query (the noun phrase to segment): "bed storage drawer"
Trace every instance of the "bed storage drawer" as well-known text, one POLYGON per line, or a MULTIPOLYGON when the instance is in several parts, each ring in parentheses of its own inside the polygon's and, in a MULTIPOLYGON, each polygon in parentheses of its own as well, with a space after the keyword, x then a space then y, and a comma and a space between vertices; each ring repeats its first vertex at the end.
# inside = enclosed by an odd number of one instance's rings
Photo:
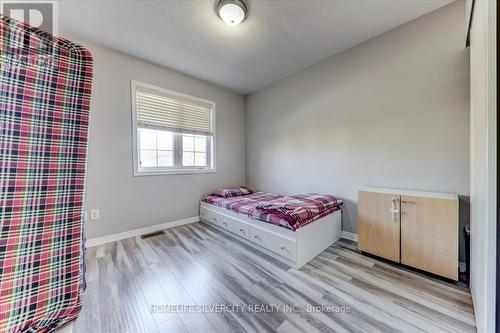
POLYGON ((205 207, 201 206, 200 207, 200 219, 204 221, 208 220, 207 219, 207 209, 205 207))
POLYGON ((203 207, 201 207, 200 210, 200 219, 207 222, 214 224, 218 226, 221 226, 221 219, 219 214, 203 207))
POLYGON ((249 240, 259 245, 284 257, 296 261, 296 241, 268 231, 250 225, 248 226, 249 232, 249 240))
POLYGON ((231 218, 229 217, 222 217, 220 226, 223 228, 244 238, 248 238, 248 226, 247 224, 231 218))

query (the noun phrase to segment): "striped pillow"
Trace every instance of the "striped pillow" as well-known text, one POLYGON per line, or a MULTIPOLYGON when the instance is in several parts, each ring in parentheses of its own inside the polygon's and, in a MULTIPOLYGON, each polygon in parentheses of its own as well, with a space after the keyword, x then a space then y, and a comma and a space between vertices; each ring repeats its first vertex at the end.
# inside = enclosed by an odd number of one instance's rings
POLYGON ((244 186, 239 186, 241 187, 233 188, 222 188, 218 189, 210 195, 226 198, 232 197, 243 196, 248 195, 254 193, 254 191, 244 186))

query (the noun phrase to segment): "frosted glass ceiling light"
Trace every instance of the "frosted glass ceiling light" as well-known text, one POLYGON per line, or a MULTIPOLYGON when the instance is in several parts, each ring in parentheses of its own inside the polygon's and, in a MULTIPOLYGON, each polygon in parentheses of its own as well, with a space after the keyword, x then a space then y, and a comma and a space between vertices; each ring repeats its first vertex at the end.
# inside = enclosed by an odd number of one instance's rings
POLYGON ((235 26, 239 24, 246 18, 247 12, 247 8, 244 2, 240 0, 220 0, 217 6, 217 11, 220 18, 227 24, 231 26, 235 26))

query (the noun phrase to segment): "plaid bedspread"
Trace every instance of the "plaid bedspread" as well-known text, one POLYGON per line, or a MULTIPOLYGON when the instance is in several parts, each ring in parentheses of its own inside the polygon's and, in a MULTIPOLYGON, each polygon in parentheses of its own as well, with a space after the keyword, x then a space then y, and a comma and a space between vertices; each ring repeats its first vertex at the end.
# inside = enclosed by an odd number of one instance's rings
POLYGON ((84 281, 82 256, 83 250, 82 214, 92 73, 92 58, 88 51, 75 44, 21 24, 0 15, 0 232, 0 332, 49 332, 75 318, 80 310, 84 281))
POLYGON ((342 201, 334 196, 314 193, 288 196, 271 194, 260 192, 256 192, 249 195, 227 198, 209 195, 204 197, 203 201, 232 211, 237 213, 246 215, 250 218, 285 227, 294 231, 301 227, 341 209, 340 208, 342 201), (297 216, 297 218, 290 219, 283 215, 283 212, 264 209, 266 205, 272 205, 272 207, 285 207, 291 211, 291 216, 297 216))

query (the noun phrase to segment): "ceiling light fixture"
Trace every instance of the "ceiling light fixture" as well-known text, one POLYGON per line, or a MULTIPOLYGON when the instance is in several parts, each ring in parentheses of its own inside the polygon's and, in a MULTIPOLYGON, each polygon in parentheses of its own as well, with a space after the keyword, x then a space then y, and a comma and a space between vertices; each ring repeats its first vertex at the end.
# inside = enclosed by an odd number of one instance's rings
POLYGON ((220 0, 217 6, 217 11, 220 18, 227 24, 231 26, 235 26, 239 24, 246 18, 247 14, 247 7, 245 3, 241 0, 220 0))

